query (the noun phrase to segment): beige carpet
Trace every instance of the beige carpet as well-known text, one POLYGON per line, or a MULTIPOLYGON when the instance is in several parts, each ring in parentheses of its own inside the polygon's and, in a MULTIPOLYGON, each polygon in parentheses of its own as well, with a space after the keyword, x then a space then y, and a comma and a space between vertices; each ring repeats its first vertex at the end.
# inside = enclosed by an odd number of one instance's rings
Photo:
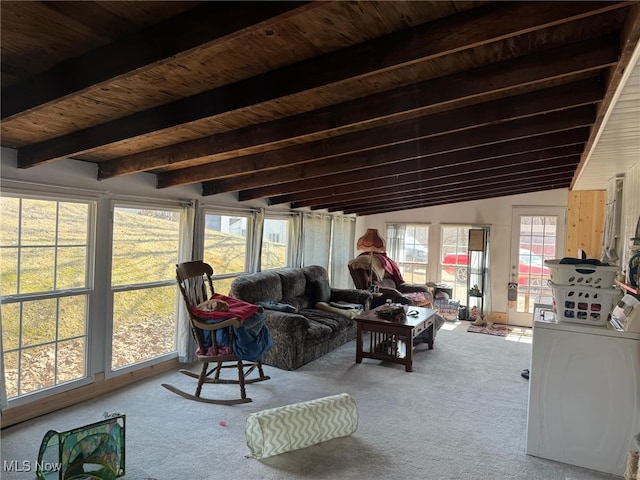
MULTIPOLYGON (((188 377, 175 373, 166 374, 101 398, 5 429, 1 436, 1 461, 35 461, 42 436, 50 429, 62 431, 101 419, 104 412, 119 412, 127 415, 126 438, 126 479, 184 480, 197 478, 217 480, 292 479, 479 480, 483 479, 570 480, 612 479, 617 477, 525 455, 528 383, 519 373, 530 365, 531 339, 525 333, 503 337, 467 334, 468 322, 447 322, 438 334, 434 351, 421 344, 416 349, 413 373, 405 373, 404 367, 366 359, 355 365, 355 341, 294 372, 267 367, 271 380, 246 387, 254 402, 230 407, 210 405, 186 400, 159 386, 165 381, 190 389, 194 383, 188 377), (360 424, 354 434, 300 450, 260 460, 249 457, 244 435, 245 420, 248 414, 264 409, 342 393, 349 393, 357 403, 360 424)), ((3 472, 2 479, 35 479, 34 472, 3 472)), ((209 386, 224 389, 232 386, 209 386)))

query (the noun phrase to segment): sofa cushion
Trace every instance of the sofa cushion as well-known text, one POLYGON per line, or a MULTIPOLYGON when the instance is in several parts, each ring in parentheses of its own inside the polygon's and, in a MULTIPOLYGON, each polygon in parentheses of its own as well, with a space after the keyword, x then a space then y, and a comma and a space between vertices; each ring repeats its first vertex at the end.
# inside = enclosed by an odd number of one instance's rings
POLYGON ((319 279, 312 282, 313 294, 313 298, 315 299, 315 303, 322 302, 328 303, 331 298, 331 288, 328 280, 319 279))
POLYGON ((311 299, 307 293, 307 281, 305 276, 301 269, 291 268, 277 270, 281 280, 283 298, 282 299, 282 303, 287 303, 298 309, 308 308, 311 304, 311 299))
POLYGON ((346 329, 355 324, 353 320, 341 314, 335 313, 313 308, 309 309, 305 309, 299 312, 311 321, 323 327, 323 329, 328 328, 333 334, 346 329))
POLYGON ((309 326, 307 330, 305 335, 303 347, 310 345, 314 345, 325 341, 332 336, 332 331, 331 327, 319 322, 309 319, 309 326))
POLYGON ((266 301, 281 302, 283 297, 281 278, 276 272, 260 272, 249 275, 240 276, 233 280, 230 289, 230 296, 241 299, 247 302, 255 304, 261 301, 266 301))
POLYGON ((312 265, 301 268, 307 280, 307 284, 308 288, 307 295, 313 302, 310 306, 311 309, 317 302, 329 302, 333 300, 332 295, 332 290, 329 282, 327 270, 323 267, 318 265, 312 265))
POLYGON ((307 266, 302 268, 303 273, 307 279, 308 284, 317 280, 328 280, 328 275, 327 271, 324 267, 317 265, 307 266))

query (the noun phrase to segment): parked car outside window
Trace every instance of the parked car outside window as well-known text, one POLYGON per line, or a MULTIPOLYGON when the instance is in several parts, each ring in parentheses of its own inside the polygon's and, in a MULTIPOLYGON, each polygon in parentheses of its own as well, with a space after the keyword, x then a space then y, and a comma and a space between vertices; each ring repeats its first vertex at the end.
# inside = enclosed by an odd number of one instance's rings
POLYGON ((404 259, 406 262, 421 263, 427 263, 428 253, 427 247, 422 244, 410 236, 406 236, 404 246, 404 259))
MULTIPOLYGON (((542 280, 550 278, 550 271, 544 264, 544 258, 526 249, 520 249, 519 254, 519 265, 518 270, 519 274, 518 283, 521 286, 526 286, 538 288, 543 286, 542 280)), ((443 270, 451 275, 455 275, 456 280, 461 281, 466 281, 467 276, 468 256, 467 252, 445 254, 442 262, 443 270)))

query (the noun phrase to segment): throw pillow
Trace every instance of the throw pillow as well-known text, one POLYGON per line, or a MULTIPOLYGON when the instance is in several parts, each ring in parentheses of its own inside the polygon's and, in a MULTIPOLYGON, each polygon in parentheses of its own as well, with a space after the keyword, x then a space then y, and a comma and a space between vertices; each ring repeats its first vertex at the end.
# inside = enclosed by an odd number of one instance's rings
POLYGON ((331 288, 328 280, 315 280, 313 283, 314 294, 316 302, 329 302, 331 295, 331 288))
POLYGON ((347 392, 341 394, 273 408, 252 413, 246 418, 245 429, 246 442, 253 457, 259 459, 268 457, 303 448, 332 439, 347 436, 355 432, 358 425, 358 410, 354 399, 347 392))

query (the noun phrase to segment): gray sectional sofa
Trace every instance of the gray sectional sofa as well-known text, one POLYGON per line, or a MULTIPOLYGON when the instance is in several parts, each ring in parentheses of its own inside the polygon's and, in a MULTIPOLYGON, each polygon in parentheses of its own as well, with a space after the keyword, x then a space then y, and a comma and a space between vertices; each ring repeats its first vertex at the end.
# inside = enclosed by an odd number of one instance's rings
POLYGON ((265 307, 265 318, 273 339, 273 348, 265 354, 262 360, 265 364, 288 370, 293 370, 320 357, 355 338, 356 330, 355 321, 347 315, 315 307, 320 302, 344 302, 362 305, 365 309, 369 307, 372 296, 367 290, 339 289, 329 287, 328 277, 326 269, 320 266, 309 266, 302 268, 289 268, 242 275, 233 280, 230 290, 230 296, 265 307))

